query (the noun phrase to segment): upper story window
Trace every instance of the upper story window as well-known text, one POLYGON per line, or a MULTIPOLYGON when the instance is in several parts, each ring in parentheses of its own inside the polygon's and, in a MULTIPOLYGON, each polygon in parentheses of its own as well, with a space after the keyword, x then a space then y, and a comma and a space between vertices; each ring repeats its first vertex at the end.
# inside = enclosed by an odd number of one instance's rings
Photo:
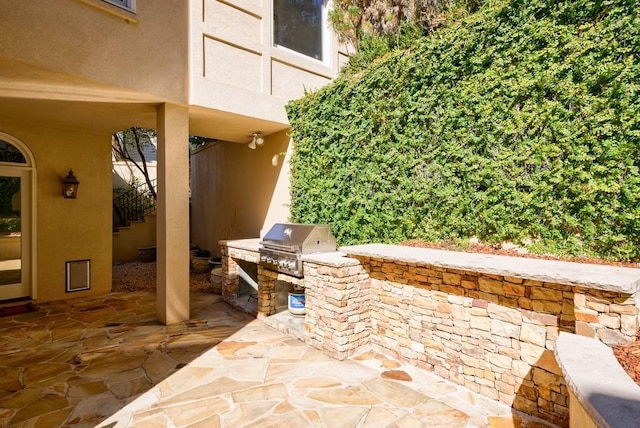
POLYGON ((136 0, 103 0, 104 2, 112 4, 121 7, 130 11, 135 12, 135 4, 136 0))
POLYGON ((325 50, 328 45, 326 30, 327 26, 326 13, 322 0, 273 0, 274 16, 274 45, 284 47, 313 58, 322 61, 326 58, 325 50))

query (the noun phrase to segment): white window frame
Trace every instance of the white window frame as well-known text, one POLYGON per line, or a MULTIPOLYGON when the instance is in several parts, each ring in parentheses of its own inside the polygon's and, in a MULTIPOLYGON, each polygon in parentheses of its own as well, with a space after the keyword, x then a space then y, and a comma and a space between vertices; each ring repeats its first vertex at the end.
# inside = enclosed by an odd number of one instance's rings
MULTIPOLYGON (((330 65, 331 42, 328 17, 329 5, 328 0, 323 0, 322 8, 321 21, 322 31, 321 35, 322 55, 322 60, 318 59, 282 45, 277 44, 275 38, 275 28, 271 29, 272 46, 278 49, 281 49, 303 58, 321 63, 325 65, 330 65)), ((275 20, 275 8, 272 1, 272 12, 271 23, 274 24, 275 20)))
POLYGON ((136 0, 102 0, 105 2, 124 9, 128 11, 135 12, 136 8, 136 0))

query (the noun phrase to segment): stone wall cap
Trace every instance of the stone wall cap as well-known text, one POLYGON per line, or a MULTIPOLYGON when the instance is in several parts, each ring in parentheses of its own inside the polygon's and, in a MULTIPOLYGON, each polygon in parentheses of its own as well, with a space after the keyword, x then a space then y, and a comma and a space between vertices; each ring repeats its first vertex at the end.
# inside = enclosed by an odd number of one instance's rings
POLYGON ((228 240, 220 240, 219 243, 220 246, 226 246, 232 248, 258 252, 260 245, 259 246, 260 240, 259 238, 249 238, 251 239, 228 240))
POLYGON ((611 291, 634 294, 640 289, 640 269, 605 265, 588 264, 510 256, 476 253, 470 253, 386 244, 367 244, 343 247, 339 250, 350 256, 361 256, 375 258, 382 258, 405 263, 431 265, 441 267, 505 276, 516 277, 540 281, 595 288, 606 291, 611 291))
POLYGON ((640 388, 627 374, 620 365, 614 355, 612 349, 598 340, 565 332, 561 332, 555 344, 555 355, 564 377, 569 387, 585 410, 598 426, 607 427, 625 427, 637 426, 640 416, 640 388))
MULTIPOLYGON (((359 265, 359 260, 347 258, 345 253, 338 251, 333 252, 302 254, 302 261, 333 267, 342 267, 355 266, 359 265)), ((218 245, 232 248, 255 252, 259 252, 261 239, 257 238, 253 238, 251 239, 229 240, 220 240, 218 245)))
POLYGON ((302 256, 302 261, 312 263, 333 267, 345 267, 356 266, 360 264, 358 260, 349 258, 347 258, 345 253, 338 251, 337 252, 321 253, 316 253, 306 254, 302 256))

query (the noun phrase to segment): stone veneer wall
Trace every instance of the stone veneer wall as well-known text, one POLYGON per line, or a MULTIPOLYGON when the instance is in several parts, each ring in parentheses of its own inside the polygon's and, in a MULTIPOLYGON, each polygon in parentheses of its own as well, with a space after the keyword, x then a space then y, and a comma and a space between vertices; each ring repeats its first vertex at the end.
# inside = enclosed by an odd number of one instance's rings
MULTIPOLYGON (((258 266, 258 282, 259 286, 258 297, 258 310, 257 317, 260 319, 273 314, 276 312, 276 284, 279 280, 291 285, 303 286, 303 280, 268 269, 258 266)), ((288 292, 286 297, 288 298, 288 292)))
MULTIPOLYGON (((224 300, 228 303, 235 305, 234 299, 238 297, 240 281, 239 271, 240 267, 237 261, 241 260, 253 263, 259 263, 259 254, 256 247, 255 251, 249 247, 239 246, 229 246, 225 240, 220 242, 222 276, 221 293, 224 300)), ((270 307, 270 301, 265 305, 270 307)))
POLYGON ((372 314, 370 285, 371 281, 368 274, 356 260, 343 259, 347 262, 339 267, 322 266, 311 262, 305 263, 305 275, 304 279, 306 303, 305 330, 308 336, 306 342, 332 356, 342 360, 354 353, 354 351, 370 343, 371 319, 372 314))
POLYGON ((568 285, 428 266, 410 265, 365 257, 358 258, 372 279, 371 343, 376 350, 427 369, 483 395, 511 405, 516 409, 565 426, 568 422, 568 391, 552 352, 560 330, 599 338, 606 343, 619 343, 634 340, 638 330, 638 310, 631 296, 568 285))
MULTIPOLYGON (((640 279, 640 270, 626 268, 619 279, 617 269, 596 266, 593 276, 586 265, 571 264, 568 273, 566 263, 541 261, 535 266, 525 259, 486 256, 481 263, 463 269, 417 257, 410 261, 371 253, 389 253, 392 246, 342 247, 343 253, 304 256, 304 283, 306 296, 305 341, 332 356, 343 359, 367 347, 435 373, 480 394, 505 403, 520 411, 545 419, 561 426, 568 426, 569 392, 553 353, 555 342, 561 331, 595 338, 610 346, 635 340, 638 330, 638 309, 635 300, 640 279), (522 268, 515 274, 497 274, 510 268, 494 268, 495 260, 522 268), (536 271, 529 275, 527 269, 533 266, 536 271)), ((273 273, 262 272, 258 287, 269 286, 273 273)), ((229 259, 253 256, 228 248, 229 259)), ((445 259, 468 256, 458 253, 437 252, 445 259)), ((422 251, 399 246, 403 254, 422 251)), ((264 316, 273 313, 273 308, 265 306, 264 316)))

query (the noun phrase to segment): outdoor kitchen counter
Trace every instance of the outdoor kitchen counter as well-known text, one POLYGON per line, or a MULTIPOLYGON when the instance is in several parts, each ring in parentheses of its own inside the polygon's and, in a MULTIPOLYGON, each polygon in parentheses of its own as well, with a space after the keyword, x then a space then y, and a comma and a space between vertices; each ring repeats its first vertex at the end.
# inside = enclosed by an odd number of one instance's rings
MULTIPOLYGON (((592 287, 599 290, 621 292, 636 295, 640 289, 640 269, 605 265, 586 264, 580 263, 476 253, 470 253, 384 244, 367 244, 342 247, 336 252, 303 255, 303 261, 329 266, 340 267, 358 264, 348 256, 361 256, 375 258, 382 258, 409 264, 427 264, 439 267, 473 271, 490 274, 522 278, 534 280, 592 287)), ((219 241, 229 247, 258 253, 260 238, 252 239, 231 240, 219 241)))
POLYGON ((379 244, 369 244, 344 247, 340 247, 340 251, 350 256, 378 258, 409 264, 426 264, 439 267, 471 271, 508 277, 515 277, 546 282, 552 282, 570 285, 591 287, 598 290, 620 292, 636 295, 640 288, 640 269, 605 265, 586 264, 580 263, 476 253, 469 253, 421 248, 397 245, 379 244))
POLYGON ((359 265, 359 260, 347 258, 345 253, 340 251, 334 251, 336 252, 322 253, 318 253, 306 254, 301 257, 303 261, 320 265, 339 268, 343 267, 354 266, 359 265))
MULTIPOLYGON (((345 252, 335 251, 336 252, 319 253, 303 254, 302 259, 303 261, 325 266, 336 267, 354 266, 359 265, 358 260, 347 258, 345 252)), ((257 253, 259 252, 260 244, 261 240, 258 238, 251 238, 253 239, 229 240, 223 240, 219 241, 220 246, 257 253)))
POLYGON ((233 248, 242 249, 242 250, 258 252, 260 245, 259 246, 260 240, 259 238, 249 238, 251 239, 229 240, 223 240, 219 241, 219 245, 227 246, 233 248))

